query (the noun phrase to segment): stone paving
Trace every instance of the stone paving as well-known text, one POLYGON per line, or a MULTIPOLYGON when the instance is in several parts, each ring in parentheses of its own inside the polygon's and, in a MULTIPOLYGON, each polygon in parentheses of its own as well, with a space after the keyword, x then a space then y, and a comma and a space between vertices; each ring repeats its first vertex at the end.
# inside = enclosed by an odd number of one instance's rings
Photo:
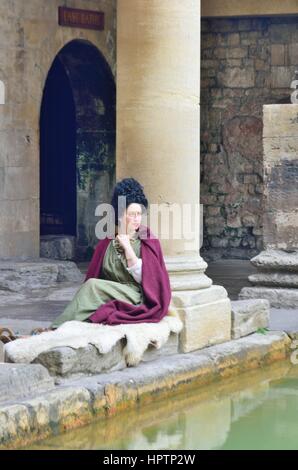
MULTIPOLYGON (((10 301, 4 300, 0 294, 0 325, 9 327, 21 334, 28 334, 33 328, 40 327, 47 327, 60 314, 71 299, 78 288, 80 284, 66 282, 61 284, 56 288, 36 291, 34 297, 30 296, 19 299, 17 294, 11 297, 10 301)), ((227 289, 229 296, 232 300, 236 300, 242 288, 249 285, 248 280, 249 275, 255 272, 255 268, 251 266, 250 262, 246 260, 218 260, 209 264, 207 271, 207 275, 213 279, 214 284, 222 285, 227 289)), ((270 329, 282 331, 293 330, 298 331, 298 305, 297 309, 271 308, 270 315, 270 329)), ((80 263, 78 266, 82 273, 86 273, 88 263, 80 263)))

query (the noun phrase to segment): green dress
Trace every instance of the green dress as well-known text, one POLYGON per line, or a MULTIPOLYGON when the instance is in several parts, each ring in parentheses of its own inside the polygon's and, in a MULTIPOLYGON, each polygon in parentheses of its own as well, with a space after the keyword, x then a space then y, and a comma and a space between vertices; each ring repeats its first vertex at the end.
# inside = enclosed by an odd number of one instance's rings
MULTIPOLYGON (((111 240, 108 246, 103 260, 102 271, 102 278, 91 278, 84 282, 75 295, 73 299, 67 306, 63 312, 54 321, 50 327, 56 328, 65 322, 73 320, 84 321, 101 305, 115 299, 122 300, 137 305, 144 303, 144 298, 142 285, 135 280, 132 275, 127 270, 127 261, 124 253, 118 251, 111 240)), ((141 240, 138 238, 131 241, 131 245, 137 257, 140 258, 141 240)))

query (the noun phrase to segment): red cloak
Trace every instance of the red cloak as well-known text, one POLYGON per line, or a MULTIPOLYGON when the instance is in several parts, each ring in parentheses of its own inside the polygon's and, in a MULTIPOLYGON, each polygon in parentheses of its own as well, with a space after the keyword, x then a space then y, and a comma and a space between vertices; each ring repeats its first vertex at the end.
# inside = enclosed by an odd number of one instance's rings
MULTIPOLYGON (((144 297, 144 303, 140 305, 136 305, 120 300, 112 300, 99 307, 88 319, 94 323, 102 323, 112 325, 127 323, 158 322, 167 314, 171 298, 171 290, 169 276, 166 268, 160 243, 157 237, 152 233, 148 227, 141 225, 138 231, 141 242, 141 246, 140 255, 142 259, 142 285, 144 297)), ((90 278, 101 278, 102 274, 101 270, 105 253, 112 238, 107 237, 99 241, 96 247, 87 272, 84 282, 90 278)))

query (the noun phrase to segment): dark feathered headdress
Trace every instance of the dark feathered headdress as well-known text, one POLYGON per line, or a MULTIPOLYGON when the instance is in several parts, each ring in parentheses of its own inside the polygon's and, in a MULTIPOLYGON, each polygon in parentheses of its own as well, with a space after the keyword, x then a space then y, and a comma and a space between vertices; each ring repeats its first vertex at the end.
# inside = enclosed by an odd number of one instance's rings
POLYGON ((143 191, 143 187, 138 181, 133 178, 125 178, 117 183, 115 186, 114 191, 111 202, 115 212, 115 223, 118 224, 119 217, 122 217, 124 211, 129 205, 133 203, 137 203, 143 206, 141 210, 148 208, 148 201, 143 191), (118 199, 121 196, 125 196, 125 199, 123 198, 118 199), (119 202, 119 211, 118 208, 118 200, 119 202))

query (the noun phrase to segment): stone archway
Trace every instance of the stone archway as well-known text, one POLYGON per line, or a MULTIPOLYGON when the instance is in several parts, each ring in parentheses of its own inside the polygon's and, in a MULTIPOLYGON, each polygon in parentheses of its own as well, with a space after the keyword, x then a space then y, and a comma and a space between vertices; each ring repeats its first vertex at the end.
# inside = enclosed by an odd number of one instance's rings
POLYGON ((66 70, 58 54, 55 59, 48 74, 43 96, 40 120, 40 153, 41 157, 40 172, 40 230, 41 236, 48 235, 76 235, 76 214, 77 210, 76 197, 76 113, 72 89, 66 70))
POLYGON ((113 75, 105 59, 97 48, 87 40, 73 40, 64 46, 57 54, 49 70, 44 89, 40 117, 40 182, 41 256, 63 259, 89 260, 96 240, 94 228, 97 221, 95 217, 95 208, 101 202, 109 202, 115 181, 116 89, 113 75))

